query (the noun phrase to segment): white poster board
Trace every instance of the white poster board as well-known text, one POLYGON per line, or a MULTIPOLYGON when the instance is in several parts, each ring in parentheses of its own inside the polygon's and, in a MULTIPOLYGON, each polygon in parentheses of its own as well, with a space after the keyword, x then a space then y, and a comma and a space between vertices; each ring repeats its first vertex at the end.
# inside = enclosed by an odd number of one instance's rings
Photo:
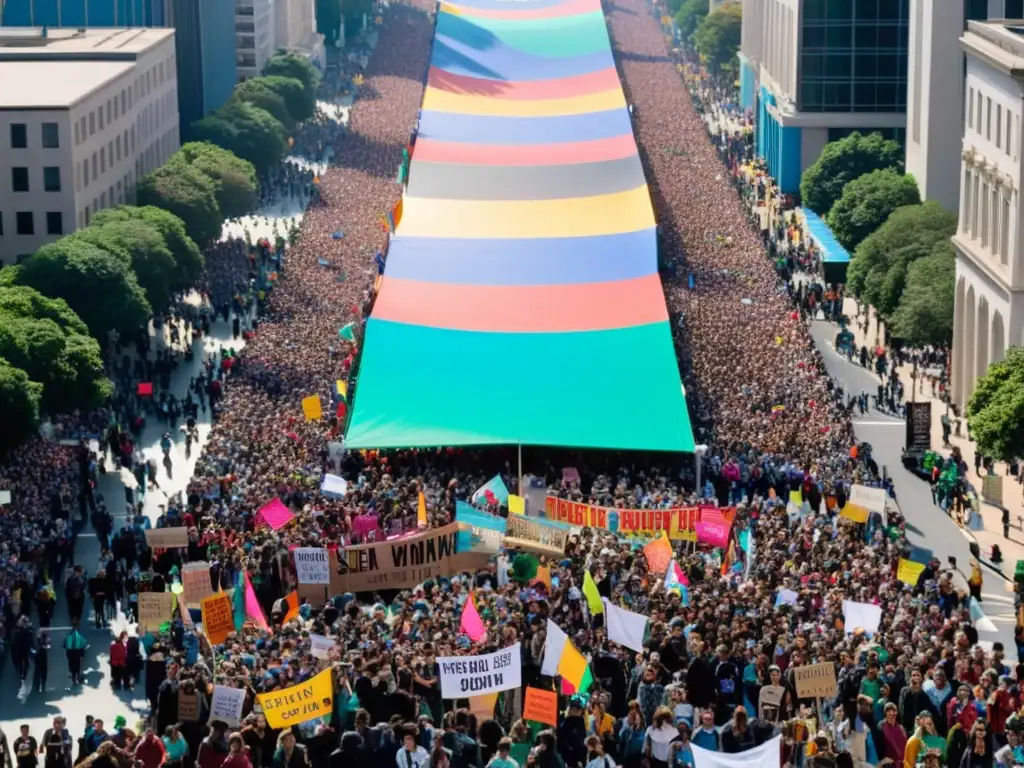
POLYGON ((220 685, 215 685, 210 705, 210 721, 222 721, 230 726, 239 726, 242 715, 246 693, 245 689, 238 689, 220 685))
POLYGON ((442 697, 446 699, 465 698, 499 692, 520 687, 522 683, 521 645, 517 643, 512 646, 493 653, 475 656, 451 657, 437 657, 440 672, 442 697))
POLYGON ((331 652, 335 646, 334 641, 330 638, 315 634, 310 634, 311 646, 311 653, 315 658, 324 659, 329 658, 331 652))
POLYGON ((329 553, 326 548, 303 547, 293 550, 293 554, 298 584, 330 585, 330 562, 329 553))

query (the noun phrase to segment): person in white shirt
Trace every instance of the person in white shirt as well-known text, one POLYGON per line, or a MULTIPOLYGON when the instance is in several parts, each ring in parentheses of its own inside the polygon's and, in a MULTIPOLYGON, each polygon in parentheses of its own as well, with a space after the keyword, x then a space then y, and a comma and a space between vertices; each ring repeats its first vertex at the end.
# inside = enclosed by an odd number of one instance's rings
POLYGON ((416 733, 414 729, 407 729, 403 736, 403 745, 396 755, 396 768, 426 768, 429 764, 429 754, 426 749, 416 743, 416 733))

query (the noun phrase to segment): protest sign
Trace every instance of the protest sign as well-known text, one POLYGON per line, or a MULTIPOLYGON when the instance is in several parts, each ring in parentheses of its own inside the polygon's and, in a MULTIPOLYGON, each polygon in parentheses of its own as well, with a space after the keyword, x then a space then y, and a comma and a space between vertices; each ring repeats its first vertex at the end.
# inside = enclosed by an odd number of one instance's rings
POLYGON ((460 657, 437 657, 440 673, 442 698, 455 699, 494 693, 520 687, 522 668, 520 643, 490 654, 460 657))
POLYGON ((835 669, 833 662, 792 667, 797 699, 828 698, 835 697, 837 692, 835 669))
POLYGON ((882 609, 880 605, 843 600, 843 609, 845 630, 848 635, 860 629, 869 636, 877 633, 882 617, 882 609))
POLYGON ((181 574, 185 603, 197 604, 214 592, 211 581, 210 568, 208 562, 191 562, 184 565, 181 574))
POLYGON ((925 570, 925 565, 900 557, 897 574, 897 579, 902 582, 912 587, 916 587, 921 574, 925 570))
POLYGON ((695 768, 778 768, 780 761, 782 735, 772 738, 758 746, 744 751, 739 754, 714 751, 702 748, 696 744, 691 745, 695 768))
POLYGON ((335 643, 333 639, 316 634, 310 634, 311 646, 311 654, 316 658, 324 659, 329 658, 331 651, 335 648, 335 643))
POLYGON ((280 498, 276 498, 259 508, 257 515, 257 519, 276 531, 293 520, 295 516, 287 506, 282 502, 280 498))
POLYGON ((294 562, 298 584, 305 584, 326 585, 330 583, 330 561, 327 548, 303 547, 293 550, 294 562))
POLYGON ((470 697, 468 701, 470 713, 476 717, 478 722, 482 722, 493 717, 495 708, 499 694, 495 693, 480 696, 470 697))
POLYGON ((540 723, 556 726, 558 714, 558 696, 556 692, 527 686, 523 710, 523 719, 540 723))
POLYGON ((223 643, 229 635, 235 631, 232 602, 230 597, 224 593, 218 593, 205 598, 201 603, 201 609, 203 629, 211 645, 215 646, 223 643))
POLYGON ((848 502, 851 504, 879 514, 884 514, 886 502, 887 493, 884 488, 876 488, 858 484, 851 484, 848 502))
POLYGON ((982 477, 982 498, 988 503, 997 506, 1002 507, 1003 503, 1003 480, 1002 476, 996 475, 986 475, 982 477))
POLYGON ((307 421, 319 420, 322 416, 322 405, 319 395, 311 395, 301 400, 301 406, 305 417, 307 421))
POLYGON ((188 530, 184 527, 174 527, 172 528, 153 528, 145 530, 146 541, 152 549, 166 549, 183 547, 187 547, 189 543, 188 530))
POLYGON ((196 722, 199 718, 199 694, 194 690, 190 693, 180 689, 178 696, 178 720, 182 722, 196 722))
POLYGON ((258 695, 257 700, 271 729, 284 729, 320 717, 328 717, 333 710, 333 682, 331 669, 326 669, 303 683, 281 690, 258 695))
POLYGON ((663 534, 644 546, 643 551, 647 560, 649 571, 655 574, 661 574, 665 573, 669 563, 673 557, 673 552, 672 547, 667 537, 663 534))
POLYGON ((758 713, 759 717, 770 722, 778 722, 781 705, 786 689, 782 686, 768 685, 762 687, 759 694, 758 713))
POLYGON ((695 525, 698 542, 709 545, 713 547, 719 547, 723 548, 728 546, 729 532, 729 526, 716 522, 697 522, 695 525))
POLYGON ((162 624, 172 620, 174 605, 174 595, 169 592, 159 593, 143 592, 138 594, 137 607, 138 611, 138 627, 140 633, 151 632, 157 632, 162 624))
POLYGON ((10 505, 12 500, 11 490, 0 490, 0 506, 6 505, 10 505))
POLYGON ((456 522, 459 527, 459 534, 457 540, 457 552, 479 552, 492 554, 497 552, 501 549, 507 528, 506 520, 502 517, 488 514, 479 510, 464 502, 456 501, 456 522))
POLYGON ((209 722, 221 721, 232 727, 240 725, 246 694, 245 690, 215 684, 210 705, 210 713, 209 722))
POLYGON ((508 548, 527 549, 560 555, 564 553, 571 532, 569 528, 565 528, 539 520, 517 515, 509 517, 506 521, 505 543, 508 548))

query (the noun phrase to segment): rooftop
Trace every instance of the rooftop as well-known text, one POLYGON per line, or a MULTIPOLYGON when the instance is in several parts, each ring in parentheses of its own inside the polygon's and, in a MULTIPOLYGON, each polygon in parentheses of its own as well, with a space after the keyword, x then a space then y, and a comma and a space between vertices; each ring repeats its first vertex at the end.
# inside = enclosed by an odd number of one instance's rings
POLYGON ((970 21, 966 32, 961 39, 961 45, 964 50, 987 61, 990 65, 1015 78, 1024 79, 1024 20, 1016 19, 1001 19, 984 22, 970 21))
POLYGON ((128 29, 108 28, 68 29, 46 29, 44 37, 43 28, 0 27, 0 61, 16 59, 23 60, 73 59, 78 60, 133 60, 140 54, 173 37, 174 30, 167 28, 136 28, 128 29))
POLYGON ((0 81, 4 84, 0 91, 0 109, 63 109, 73 105, 106 84, 134 68, 134 63, 129 61, 6 61, 0 55, 0 81))

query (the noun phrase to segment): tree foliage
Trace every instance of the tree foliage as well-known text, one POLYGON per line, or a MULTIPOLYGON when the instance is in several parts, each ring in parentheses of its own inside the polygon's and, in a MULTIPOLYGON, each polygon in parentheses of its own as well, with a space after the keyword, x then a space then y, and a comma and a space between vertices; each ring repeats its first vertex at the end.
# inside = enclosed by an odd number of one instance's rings
POLYGON ((1024 347, 1014 347, 1007 350, 1006 358, 1002 361, 991 365, 986 374, 978 380, 966 411, 971 434, 981 454, 1003 461, 1010 461, 1024 456, 1024 347))
POLYGON ((226 218, 234 218, 248 214, 255 208, 257 187, 256 171, 252 163, 239 157, 231 152, 208 142, 191 142, 186 144, 172 157, 171 162, 177 161, 184 162, 205 175, 214 182, 216 199, 222 215, 226 218))
POLYGON ((314 114, 316 107, 316 90, 307 88, 302 81, 296 78, 277 75, 254 78, 245 84, 256 82, 279 96, 283 99, 290 118, 295 122, 302 122, 310 119, 314 114))
POLYGON ((0 429, 0 450, 6 451, 17 446, 34 434, 38 427, 40 405, 43 387, 40 383, 32 381, 24 370, 15 367, 0 357, 0 411, 3 415, 3 429, 0 429))
POLYGON ((92 219, 92 224, 98 226, 116 221, 142 221, 152 226, 162 236, 164 244, 174 257, 176 268, 176 276, 172 286, 173 292, 183 291, 193 286, 201 275, 204 267, 204 258, 199 248, 186 231, 183 221, 169 211, 153 206, 120 206, 99 211, 92 219))
POLYGON ((218 110, 194 124, 194 134, 199 141, 207 141, 232 152, 239 157, 250 161, 260 174, 277 167, 287 151, 287 136, 284 126, 267 111, 241 100, 231 100, 218 110))
POLYGON ((189 237, 200 247, 219 238, 223 221, 216 197, 216 185, 210 178, 197 169, 180 165, 165 165, 141 180, 137 188, 136 198, 140 206, 153 206, 170 212, 182 221, 189 237))
POLYGON ((68 305, 81 319, 94 337, 105 340, 110 330, 116 330, 124 336, 135 332, 147 323, 152 311, 130 265, 121 257, 113 254, 79 237, 72 235, 43 246, 22 264, 18 279, 21 284, 34 288, 45 295, 64 299, 68 305))
POLYGON ((268 60, 262 73, 265 76, 278 76, 295 79, 301 82, 303 86, 311 96, 315 97, 316 92, 320 79, 319 73, 309 60, 296 54, 285 52, 278 52, 268 60))
POLYGON ((736 58, 741 42, 742 16, 742 3, 729 3, 720 7, 702 19, 693 37, 694 47, 707 63, 712 73, 735 71, 736 58))
POLYGON ((955 284, 955 252, 952 244, 947 238, 935 244, 930 254, 911 263, 907 271, 906 284, 896 310, 891 319, 890 328, 894 336, 905 340, 916 347, 929 346, 950 348, 952 342, 955 284))
MULTIPOLYGON (((265 110, 289 130, 293 128, 295 123, 282 96, 275 92, 263 82, 264 78, 257 77, 248 80, 235 86, 233 97, 265 110)), ((302 90, 301 83, 295 81, 302 90)))
POLYGON ((893 211, 901 207, 921 203, 915 178, 891 169, 873 171, 851 181, 844 188, 840 197, 829 211, 826 222, 841 245, 852 253, 865 238, 881 226, 893 211))
POLYGON ((827 144, 818 159, 803 172, 800 189, 803 205, 822 216, 826 216, 841 196, 844 188, 853 180, 873 171, 889 168, 899 170, 903 163, 903 151, 897 142, 884 139, 878 132, 866 135, 855 132, 849 136, 827 144))
POLYGON ((847 286, 875 309, 888 320, 896 310, 905 287, 908 267, 914 262, 931 254, 937 243, 951 237, 956 229, 956 215, 946 211, 936 202, 928 201, 922 204, 902 207, 893 212, 882 226, 864 240, 856 250, 847 272, 847 286))
POLYGON ((153 310, 161 314, 169 307, 170 299, 177 277, 177 265, 160 232, 153 226, 142 220, 128 221, 112 221, 99 225, 92 225, 76 233, 81 238, 126 260, 133 270, 153 310))
POLYGON ((685 41, 690 39, 697 30, 703 20, 709 13, 709 0, 685 0, 681 3, 677 0, 670 0, 669 10, 676 8, 674 16, 676 25, 685 41))

